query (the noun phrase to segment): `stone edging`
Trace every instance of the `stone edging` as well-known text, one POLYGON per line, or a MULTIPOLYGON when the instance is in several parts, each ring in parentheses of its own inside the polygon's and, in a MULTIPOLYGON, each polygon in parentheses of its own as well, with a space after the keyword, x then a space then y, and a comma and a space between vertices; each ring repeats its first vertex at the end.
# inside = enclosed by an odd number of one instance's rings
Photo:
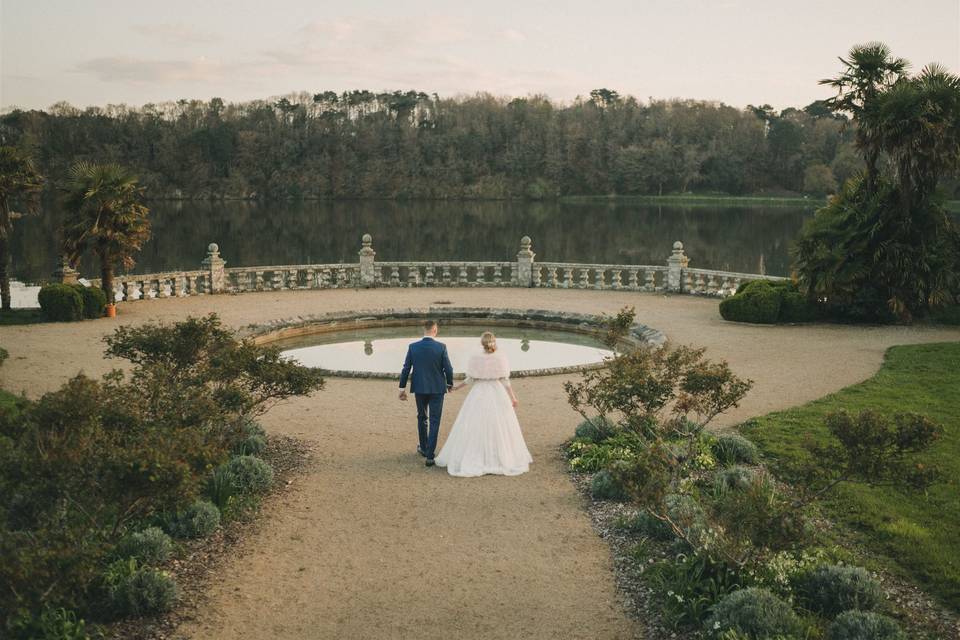
MULTIPOLYGON (((430 316, 449 325, 476 324, 479 320, 493 325, 563 330, 597 335, 602 329, 599 316, 558 311, 462 307, 433 306, 425 308, 409 308, 366 310, 313 314, 249 325, 240 330, 241 337, 252 339, 256 344, 265 344, 284 339, 316 334, 377 327, 408 326, 430 316)), ((662 346, 667 338, 661 331, 636 322, 630 329, 624 341, 631 346, 647 345, 662 346)), ((540 376, 572 373, 604 367, 599 363, 591 365, 577 365, 513 372, 512 377, 540 376)), ((376 379, 399 379, 399 374, 334 370, 321 370, 325 375, 338 377, 376 379)))

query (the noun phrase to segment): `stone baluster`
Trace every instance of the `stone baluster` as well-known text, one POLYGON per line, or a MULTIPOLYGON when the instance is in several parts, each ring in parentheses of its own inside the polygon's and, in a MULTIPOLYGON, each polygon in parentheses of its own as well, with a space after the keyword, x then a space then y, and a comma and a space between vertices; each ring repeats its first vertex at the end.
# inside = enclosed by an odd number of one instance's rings
POLYGON ((594 268, 594 289, 601 290, 605 288, 605 273, 603 269, 599 268, 594 268))
POLYGON ((396 287, 400 285, 400 271, 398 266, 392 266, 390 276, 390 286, 396 287))
MULTIPOLYGON (((541 266, 535 265, 533 269, 532 276, 532 287, 538 288, 542 286, 542 275, 541 266)), ((519 284, 516 285, 519 286, 519 284)))
MULTIPOLYGON (((503 268, 499 265, 495 265, 493 268, 493 286, 499 287, 502 286, 502 274, 503 268)), ((529 283, 527 286, 530 287, 529 283)))
POLYGON ((192 274, 187 274, 185 277, 185 295, 190 296, 197 294, 196 287, 196 276, 192 274))
POLYGON ((449 264, 442 267, 442 283, 444 287, 449 287, 451 284, 451 273, 449 264))
POLYGON ((704 279, 703 274, 697 274, 696 277, 694 286, 691 293, 701 294, 705 292, 704 279))
POLYGON ((629 270, 629 284, 627 285, 630 290, 638 291, 641 287, 640 283, 639 270, 634 268, 629 270))
POLYGON ((172 286, 171 295, 175 297, 183 297, 184 295, 183 289, 184 285, 184 278, 181 274, 176 274, 172 280, 172 286))
POLYGON ((735 293, 742 283, 742 278, 737 277, 733 279, 732 288, 733 292, 735 293))
POLYGON ((350 277, 350 273, 348 269, 344 267, 340 267, 338 270, 338 288, 348 288, 352 285, 350 277))
POLYGON ((299 269, 291 269, 287 271, 287 288, 292 290, 299 289, 299 269))
POLYGON ((574 288, 575 284, 574 279, 574 272, 573 268, 564 268, 563 282, 562 287, 565 288, 574 288))
POLYGON ((553 288, 558 287, 557 276, 557 267, 549 267, 547 270, 547 286, 553 288))
POLYGON ((580 279, 579 288, 585 289, 589 288, 589 269, 585 268, 580 268, 580 279))
POLYGON ((156 298, 165 298, 169 297, 169 290, 168 285, 169 279, 165 277, 163 278, 158 278, 156 281, 156 298))
POLYGON ((726 296, 733 293, 733 284, 730 276, 725 276, 723 281, 721 293, 722 296, 726 296))
POLYGON ((684 270, 683 275, 683 279, 682 292, 694 293, 695 292, 693 276, 692 273, 687 270, 684 270))
POLYGON ((254 291, 260 291, 264 290, 264 271, 259 269, 253 271, 253 283, 254 291))
POLYGON ((622 285, 622 270, 618 269, 613 269, 612 274, 611 287, 615 290, 621 289, 622 285))
POLYGON ((436 268, 433 266, 427 266, 425 269, 425 282, 426 286, 431 287, 435 285, 436 268))
POLYGON ((533 269, 535 254, 532 250, 532 242, 530 236, 522 236, 520 243, 520 250, 517 256, 517 272, 516 276, 517 286, 528 288, 533 286, 533 269))
POLYGON ((717 295, 720 286, 719 277, 715 275, 708 276, 707 289, 707 294, 711 296, 717 295))
POLYGON ((317 287, 316 278, 316 268, 308 267, 305 271, 305 288, 309 289, 313 289, 317 287))
POLYGON ((226 262, 221 257, 219 253, 219 246, 215 243, 209 243, 207 256, 201 263, 204 274, 208 279, 209 288, 206 293, 220 293, 224 291, 224 271, 226 262))
POLYGON ((683 277, 685 271, 689 265, 689 260, 683 251, 683 242, 677 241, 673 245, 673 249, 672 254, 668 257, 667 262, 668 271, 667 276, 666 288, 669 292, 676 293, 683 293, 685 281, 683 277))
POLYGON ((645 270, 645 279, 644 290, 652 292, 657 290, 656 283, 656 271, 652 269, 647 269, 649 270, 645 270))
POLYGON ((376 282, 375 271, 375 252, 372 247, 372 237, 369 233, 362 236, 362 246, 359 252, 360 276, 360 286, 367 288, 375 286, 376 282))
POLYGON ((283 290, 283 281, 282 270, 278 269, 274 269, 272 272, 271 281, 271 288, 274 290, 283 290))
POLYGON ((153 282, 149 279, 141 279, 137 281, 139 285, 140 291, 140 300, 146 300, 153 299, 153 282))
POLYGON ((409 287, 415 287, 418 285, 419 275, 419 267, 413 266, 408 267, 408 274, 407 283, 409 287))

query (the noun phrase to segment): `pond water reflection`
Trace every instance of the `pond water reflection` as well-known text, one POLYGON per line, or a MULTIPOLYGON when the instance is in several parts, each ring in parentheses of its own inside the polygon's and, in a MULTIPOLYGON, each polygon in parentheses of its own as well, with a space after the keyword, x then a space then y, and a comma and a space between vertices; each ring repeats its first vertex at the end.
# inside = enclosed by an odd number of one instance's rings
MULTIPOLYGON (((513 371, 586 365, 598 363, 613 353, 592 336, 564 331, 462 325, 443 327, 438 340, 446 344, 455 373, 463 372, 470 357, 481 352, 479 337, 485 330, 493 330, 497 336, 498 350, 507 357, 513 371)), ((287 340, 280 342, 283 355, 307 366, 333 370, 399 374, 409 344, 420 338, 418 326, 341 331, 287 340)))
MULTIPOLYGON (((135 273, 198 269, 209 242, 217 242, 228 267, 356 261, 362 233, 372 233, 378 260, 514 260, 523 234, 531 236, 538 261, 646 264, 663 265, 674 241, 681 239, 694 267, 756 273, 763 269, 771 275, 789 275, 789 249, 804 220, 812 215, 813 207, 773 206, 681 206, 593 200, 585 202, 441 201, 321 201, 260 203, 240 202, 150 202, 153 236, 138 257, 135 273)), ((58 227, 63 216, 55 203, 48 203, 42 216, 20 219, 15 226, 11 244, 13 276, 27 282, 48 277, 56 264, 58 227)), ((85 277, 98 277, 97 265, 88 259, 80 269, 85 277)))

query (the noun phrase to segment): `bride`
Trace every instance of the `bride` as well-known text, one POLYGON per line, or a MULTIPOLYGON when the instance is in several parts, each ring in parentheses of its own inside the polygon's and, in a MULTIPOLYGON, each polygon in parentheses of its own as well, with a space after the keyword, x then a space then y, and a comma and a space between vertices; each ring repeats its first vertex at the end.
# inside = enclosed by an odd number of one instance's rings
POLYGON ((436 466, 446 467, 450 476, 473 477, 486 474, 517 475, 527 472, 532 459, 524 441, 515 411, 518 401, 509 381, 510 369, 506 356, 497 353, 496 337, 491 332, 484 332, 480 338, 484 353, 473 356, 466 367, 466 380, 453 390, 473 384, 447 439, 436 459, 436 466))

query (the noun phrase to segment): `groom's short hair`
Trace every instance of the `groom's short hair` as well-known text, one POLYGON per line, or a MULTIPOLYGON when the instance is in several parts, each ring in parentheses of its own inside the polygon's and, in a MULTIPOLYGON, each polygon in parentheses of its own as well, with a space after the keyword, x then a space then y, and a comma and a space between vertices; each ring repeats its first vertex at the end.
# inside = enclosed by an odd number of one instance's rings
POLYGON ((437 321, 432 319, 428 319, 423 322, 423 329, 425 333, 431 331, 438 326, 437 321))

